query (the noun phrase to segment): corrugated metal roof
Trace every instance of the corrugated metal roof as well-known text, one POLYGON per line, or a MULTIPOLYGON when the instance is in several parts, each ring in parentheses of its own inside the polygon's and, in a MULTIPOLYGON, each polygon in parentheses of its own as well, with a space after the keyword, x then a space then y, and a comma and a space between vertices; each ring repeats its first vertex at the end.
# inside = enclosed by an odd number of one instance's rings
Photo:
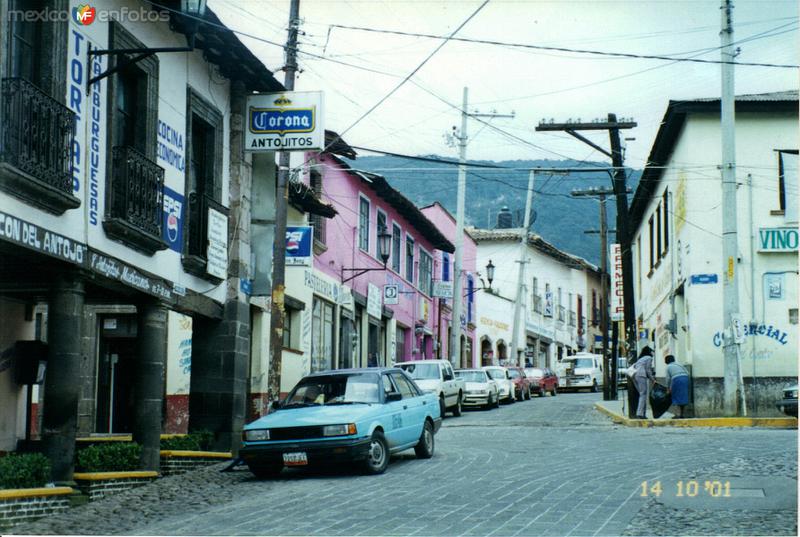
MULTIPOLYGON (((749 102, 763 102, 786 101, 798 101, 798 90, 786 90, 788 91, 783 91, 755 94, 744 94, 735 96, 736 101, 749 102)), ((720 98, 716 97, 712 98, 700 98, 683 102, 711 102, 720 101, 720 98)))

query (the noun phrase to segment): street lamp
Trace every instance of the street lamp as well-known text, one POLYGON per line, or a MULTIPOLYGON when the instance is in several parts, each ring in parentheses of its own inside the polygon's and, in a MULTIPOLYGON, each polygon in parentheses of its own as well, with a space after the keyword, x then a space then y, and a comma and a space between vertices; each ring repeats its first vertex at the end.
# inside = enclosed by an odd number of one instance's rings
MULTIPOLYGON (((115 66, 96 76, 87 78, 86 94, 89 95, 93 84, 113 74, 121 71, 156 53, 183 52, 190 52, 194 50, 195 38, 200 21, 206 13, 206 0, 181 0, 181 8, 179 13, 184 22, 184 31, 187 41, 187 47, 130 48, 126 49, 93 49, 90 42, 87 49, 87 60, 86 73, 92 73, 92 58, 98 55, 120 56, 120 60, 115 66)), ((169 10, 175 12, 176 10, 169 10)))
POLYGON ((360 268, 341 268, 343 274, 345 271, 352 272, 358 272, 345 279, 342 273, 342 284, 343 284, 369 271, 386 270, 386 265, 388 261, 390 254, 389 252, 392 235, 384 228, 382 232, 377 235, 378 243, 378 256, 384 265, 382 267, 360 268))
POLYGON ((494 279, 494 273, 495 267, 490 259, 486 267, 486 278, 488 282, 488 286, 485 285, 481 277, 481 287, 474 288, 466 293, 463 297, 467 297, 471 295, 480 290, 484 290, 491 291, 491 286, 494 279))

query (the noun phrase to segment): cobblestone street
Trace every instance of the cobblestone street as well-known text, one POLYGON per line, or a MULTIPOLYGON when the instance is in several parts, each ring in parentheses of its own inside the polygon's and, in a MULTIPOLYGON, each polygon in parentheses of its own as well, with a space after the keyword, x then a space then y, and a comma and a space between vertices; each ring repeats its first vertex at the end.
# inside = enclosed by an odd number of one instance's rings
POLYGON ((165 478, 154 484, 72 510, 66 514, 11 529, 14 533, 25 534, 253 535, 467 535, 797 535, 797 434, 796 430, 630 428, 614 425, 592 407, 601 394, 562 394, 506 406, 494 411, 469 411, 459 418, 447 418, 436 440, 436 454, 432 460, 417 460, 411 452, 395 457, 384 475, 373 477, 356 475, 349 469, 320 473, 286 471, 276 480, 258 481, 244 467, 222 474, 219 465, 182 476, 165 478), (729 483, 729 497, 713 497, 705 482, 729 483), (647 496, 643 496, 643 482, 647 482, 647 496))

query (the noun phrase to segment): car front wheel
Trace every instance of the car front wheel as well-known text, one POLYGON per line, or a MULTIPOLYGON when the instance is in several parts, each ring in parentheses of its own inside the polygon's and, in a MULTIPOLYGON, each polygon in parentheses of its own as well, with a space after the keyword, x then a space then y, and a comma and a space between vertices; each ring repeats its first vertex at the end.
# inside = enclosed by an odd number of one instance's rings
POLYGON ((423 459, 428 459, 433 456, 435 444, 434 437, 433 428, 430 421, 425 421, 422 433, 418 443, 414 449, 417 457, 423 459))
POLYGON ((445 418, 446 408, 444 397, 445 396, 441 395, 439 397, 440 415, 443 420, 445 418))
POLYGON ((266 479, 270 478, 275 477, 282 471, 282 466, 278 465, 263 465, 251 464, 247 466, 257 479, 266 479))
POLYGON ((557 396, 557 387, 558 386, 554 385, 553 386, 552 393, 551 391, 552 396, 557 396))
POLYGON ((457 402, 455 406, 452 411, 454 417, 460 417, 462 414, 462 397, 460 393, 457 397, 457 402))
POLYGON ((364 463, 364 469, 367 474, 372 475, 382 474, 388 465, 389 457, 388 447, 384 435, 379 431, 375 431, 372 436, 370 442, 368 456, 364 463))

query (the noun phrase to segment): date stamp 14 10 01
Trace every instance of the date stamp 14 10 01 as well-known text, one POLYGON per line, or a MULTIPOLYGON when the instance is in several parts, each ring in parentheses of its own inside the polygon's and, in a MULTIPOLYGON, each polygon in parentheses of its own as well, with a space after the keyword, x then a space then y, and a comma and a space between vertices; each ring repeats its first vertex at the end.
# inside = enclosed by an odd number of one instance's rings
POLYGON ((644 480, 640 486, 640 497, 660 497, 665 491, 664 486, 674 486, 674 496, 691 498, 699 496, 704 496, 716 498, 732 498, 730 481, 710 480, 679 480, 671 484, 662 486, 662 482, 659 480, 649 482, 644 480))

